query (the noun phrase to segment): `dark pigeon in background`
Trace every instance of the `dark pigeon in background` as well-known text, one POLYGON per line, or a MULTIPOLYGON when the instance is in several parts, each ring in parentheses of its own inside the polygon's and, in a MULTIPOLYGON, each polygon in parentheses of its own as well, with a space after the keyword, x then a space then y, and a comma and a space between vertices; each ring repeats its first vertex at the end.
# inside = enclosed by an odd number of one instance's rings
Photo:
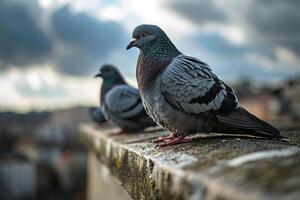
POLYGON ((102 124, 100 123, 106 122, 106 119, 102 110, 100 107, 92 107, 89 109, 89 113, 91 117, 94 122, 98 123, 102 124))
POLYGON ((146 110, 156 123, 172 132, 171 136, 165 137, 161 137, 155 140, 162 147, 190 141, 186 136, 191 134, 217 132, 231 134, 244 134, 273 139, 283 139, 279 131, 267 123, 259 119, 240 106, 237 98, 233 90, 215 75, 207 64, 193 57, 187 56, 181 53, 170 40, 166 34, 158 26, 152 25, 139 25, 133 32, 132 36, 134 39, 126 48, 136 47, 140 49, 140 53, 138 59, 136 72, 138 84, 143 102, 146 110))
POLYGON ((100 69, 99 73, 94 76, 97 77, 101 77, 103 78, 103 82, 100 91, 100 107, 93 107, 89 109, 89 113, 92 120, 95 122, 100 124, 107 121, 107 117, 102 109, 105 95, 106 95, 108 91, 117 85, 126 84, 124 80, 119 73, 115 67, 111 65, 103 65, 100 69), (111 73, 113 75, 110 75, 110 71, 111 73))
POLYGON ((117 69, 117 68, 112 65, 106 64, 99 68, 99 73, 96 74, 95 77, 101 77, 103 81, 101 86, 100 93, 100 105, 102 105, 104 101, 105 95, 114 87, 118 85, 127 85, 123 78, 117 69))
POLYGON ((105 118, 122 129, 122 132, 139 131, 151 126, 155 126, 156 125, 153 121, 147 114, 144 109, 138 89, 132 87, 127 84, 119 72, 114 66, 110 65, 105 65, 100 68, 100 72, 94 76, 97 77, 102 77, 103 81, 102 84, 100 97, 101 101, 101 109, 105 118))

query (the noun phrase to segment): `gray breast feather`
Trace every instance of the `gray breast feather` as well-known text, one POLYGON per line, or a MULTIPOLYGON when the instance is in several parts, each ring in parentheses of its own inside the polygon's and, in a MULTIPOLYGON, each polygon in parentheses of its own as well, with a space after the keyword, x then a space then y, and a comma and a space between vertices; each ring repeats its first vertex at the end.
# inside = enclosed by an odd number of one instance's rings
POLYGON ((211 111, 222 112, 228 112, 238 107, 238 102, 236 97, 233 92, 233 90, 226 85, 214 74, 212 72, 209 66, 195 58, 186 56, 182 54, 173 59, 161 76, 160 90, 168 102, 174 107, 187 113, 198 114, 211 111), (224 102, 226 102, 226 107, 224 103, 224 102))
POLYGON ((114 113, 112 114, 117 116, 115 117, 122 118, 128 118, 133 117, 140 113, 143 109, 143 106, 141 100, 140 95, 138 90, 127 85, 118 85, 120 86, 116 86, 107 93, 105 97, 104 103, 105 111, 108 113, 114 113))

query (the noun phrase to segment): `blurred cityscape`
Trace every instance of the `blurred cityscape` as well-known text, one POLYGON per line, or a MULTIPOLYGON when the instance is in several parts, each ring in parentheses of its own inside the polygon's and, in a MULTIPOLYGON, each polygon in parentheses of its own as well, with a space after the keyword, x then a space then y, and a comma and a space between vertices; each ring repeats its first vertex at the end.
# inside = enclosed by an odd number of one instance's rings
POLYGON ((50 112, 32 112, 25 114, 19 114, 11 112, 1 113, 0 118, 0 186, 1 190, 0 195, 0 199, 43 199, 47 200, 54 199, 68 199, 81 200, 86 199, 86 152, 80 142, 78 130, 78 125, 83 122, 88 122, 89 119, 85 108, 74 108, 72 109, 62 110, 50 112))
POLYGON ((297 121, 300 116, 300 77, 296 78, 290 79, 281 84, 273 85, 265 85, 258 82, 252 82, 250 79, 246 78, 241 79, 238 83, 233 86, 241 104, 248 110, 253 113, 260 118, 266 120, 273 122, 282 121, 280 122, 289 121, 297 121))

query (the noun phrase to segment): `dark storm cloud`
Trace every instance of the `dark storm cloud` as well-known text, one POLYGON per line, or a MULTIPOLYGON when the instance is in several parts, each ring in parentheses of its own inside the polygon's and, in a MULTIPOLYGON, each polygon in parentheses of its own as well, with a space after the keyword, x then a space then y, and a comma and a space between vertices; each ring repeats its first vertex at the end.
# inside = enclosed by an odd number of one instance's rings
POLYGON ((84 13, 72 13, 69 7, 65 6, 59 10, 54 14, 52 19, 53 27, 58 36, 64 41, 77 46, 92 53, 97 54, 101 56, 105 56, 109 51, 115 47, 121 42, 124 37, 124 32, 118 23, 110 22, 100 22, 84 13))
POLYGON ((175 1, 169 1, 166 5, 167 7, 177 13, 194 22, 198 24, 206 23, 207 22, 218 21, 223 22, 227 20, 227 17, 224 12, 215 5, 213 1, 197 0, 193 0, 181 1, 177 0, 175 1))
POLYGON ((196 40, 200 47, 214 54, 220 55, 226 57, 232 56, 233 57, 237 57, 241 58, 244 54, 251 52, 259 53, 275 60, 274 53, 269 47, 261 44, 236 44, 227 39, 220 34, 216 33, 210 33, 208 34, 201 34, 194 39, 195 40, 196 40))
POLYGON ((232 43, 225 38, 220 35, 220 34, 215 33, 211 33, 209 34, 202 34, 196 38, 196 39, 201 47, 206 49, 207 50, 218 54, 222 54, 228 56, 232 55, 233 56, 240 55, 244 53, 249 50, 250 50, 250 47, 240 46, 242 45, 236 45, 232 43))
MULTIPOLYGON (((225 5, 221 8, 216 5, 213 1, 195 0, 181 1, 175 0, 177 1, 167 1, 167 7, 182 16, 197 24, 203 24, 207 22, 217 22, 235 25, 241 27, 244 31, 248 40, 247 42, 251 43, 252 49, 257 48, 260 53, 267 53, 267 56, 273 59, 275 57, 270 53, 278 46, 285 47, 293 51, 300 57, 300 11, 299 13, 300 4, 300 0, 251 0, 245 10, 238 10, 232 15, 233 10, 225 5)), ((221 47, 225 48, 226 44, 221 47)), ((229 3, 228 6, 232 6, 229 3)), ((230 51, 233 49, 227 49, 230 51)))
POLYGON ((300 55, 300 14, 299 10, 300 6, 300 1, 296 0, 254 0, 250 5, 246 12, 245 17, 246 21, 244 23, 248 24, 254 33, 254 37, 261 42, 283 46, 289 48, 295 52, 299 57, 300 55))
POLYGON ((51 20, 53 28, 60 41, 67 45, 67 51, 57 57, 57 70, 63 73, 78 75, 88 74, 95 70, 101 62, 101 60, 106 59, 110 52, 117 48, 123 48, 119 46, 125 39, 127 34, 120 25, 114 22, 101 22, 91 17, 84 13, 74 13, 67 5, 54 13, 51 20))
POLYGON ((0 4, 0 63, 2 63, 1 68, 5 68, 10 65, 17 65, 21 67, 25 65, 32 64, 44 60, 46 55, 51 51, 51 44, 46 36, 38 26, 35 19, 33 17, 28 11, 25 6, 22 2, 9 3, 6 1, 1 1, 0 4))
POLYGON ((263 65, 263 63, 255 63, 246 59, 246 55, 250 53, 254 53, 259 55, 263 55, 273 60, 275 59, 272 49, 263 45, 257 44, 253 45, 249 44, 236 44, 225 38, 221 34, 213 33, 205 34, 201 34, 193 39, 205 52, 209 52, 210 57, 209 55, 208 59, 204 57, 202 61, 207 62, 217 74, 221 75, 226 78, 231 78, 240 76, 249 77, 255 77, 255 79, 263 81, 267 81, 284 76, 288 76, 292 74, 291 71, 283 67, 278 68, 270 70, 263 65))
POLYGON ((6 1, 0 1, 0 69, 7 69, 12 66, 17 67, 43 66, 44 63, 47 63, 60 73, 78 76, 81 75, 89 75, 95 71, 103 61, 108 59, 109 54, 116 49, 120 48, 124 49, 127 33, 121 26, 121 25, 111 21, 105 22, 100 21, 84 13, 72 12, 71 8, 67 5, 55 11, 43 27, 47 27, 49 30, 53 30, 54 34, 45 34, 39 24, 39 18, 43 18, 43 13, 37 3, 35 9, 29 9, 29 4, 23 3, 26 1, 16 1, 12 2, 6 1))

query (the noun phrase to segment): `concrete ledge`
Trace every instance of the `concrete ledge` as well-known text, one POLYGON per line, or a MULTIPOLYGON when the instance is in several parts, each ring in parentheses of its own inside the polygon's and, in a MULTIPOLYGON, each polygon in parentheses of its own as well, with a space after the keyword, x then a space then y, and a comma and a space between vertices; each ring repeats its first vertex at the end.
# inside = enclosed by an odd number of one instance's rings
MULTIPOLYGON (((97 128, 93 125, 86 124, 81 126, 81 139, 91 151, 95 152, 100 162, 106 165, 110 171, 120 182, 122 186, 130 195, 134 199, 202 199, 213 200, 230 199, 235 200, 272 199, 300 199, 300 149, 297 144, 293 145, 284 142, 241 137, 239 138, 214 134, 207 136, 198 134, 192 142, 162 149, 154 148, 154 144, 148 141, 168 132, 162 131, 155 131, 137 134, 115 135, 110 134, 116 132, 116 128, 97 128)), ((300 131, 284 132, 284 136, 293 139, 294 143, 299 143, 300 131)))

